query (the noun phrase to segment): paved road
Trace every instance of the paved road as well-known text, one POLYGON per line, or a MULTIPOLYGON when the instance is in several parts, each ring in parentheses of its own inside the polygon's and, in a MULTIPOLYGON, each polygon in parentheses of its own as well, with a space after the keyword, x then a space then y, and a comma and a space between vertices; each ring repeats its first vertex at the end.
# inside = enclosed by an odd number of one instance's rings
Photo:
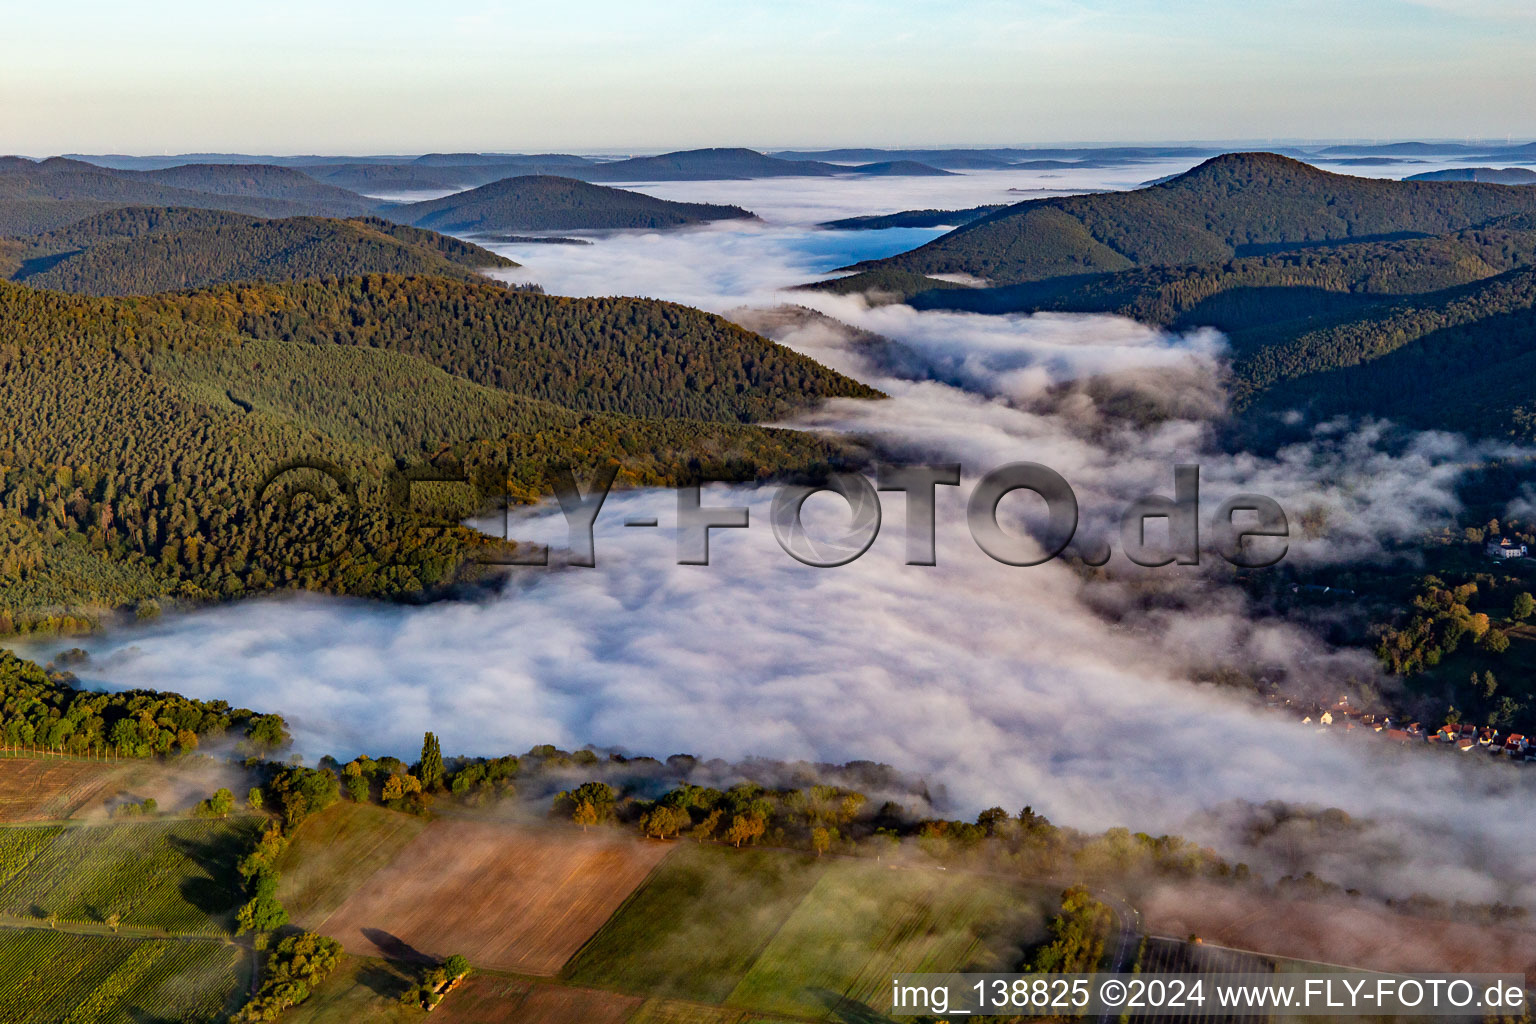
MULTIPOLYGON (((1138 910, 1122 897, 1108 890, 1095 889, 1093 896, 1106 906, 1116 918, 1117 933, 1106 941, 1106 959, 1102 970, 1107 973, 1128 972, 1131 968, 1142 937, 1141 917, 1138 910)), ((1120 1017, 1120 1011, 1107 1010, 1098 1017, 1100 1024, 1109 1024, 1120 1017)))

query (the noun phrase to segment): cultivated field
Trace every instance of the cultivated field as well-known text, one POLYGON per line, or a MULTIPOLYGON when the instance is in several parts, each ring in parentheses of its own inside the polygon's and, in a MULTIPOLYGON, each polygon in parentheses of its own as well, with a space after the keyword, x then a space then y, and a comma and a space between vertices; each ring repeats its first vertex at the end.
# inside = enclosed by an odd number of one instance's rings
POLYGON ((318 927, 339 940, 350 953, 399 959, 462 954, 479 967, 550 976, 602 925, 659 861, 677 846, 598 832, 593 833, 447 819, 429 825, 385 867, 375 873, 318 927))
POLYGON ((715 1007, 675 1000, 661 999, 651 999, 646 1001, 638 1012, 629 1019, 628 1024, 775 1024, 776 1019, 765 1017, 760 1014, 735 1008, 715 1007))
POLYGON ((638 998, 606 992, 549 985, 535 985, 483 975, 473 975, 449 995, 432 1015, 434 1024, 606 1024, 626 1024, 643 1001, 638 998))
POLYGON ((296 924, 307 926, 317 924, 336 910, 366 879, 389 862, 426 828, 426 822, 418 816, 391 811, 377 806, 344 801, 304 821, 278 863, 281 881, 278 896, 296 924))
POLYGON ((767 850, 735 850, 680 841, 676 852, 614 919, 607 924, 569 965, 563 975, 574 983, 714 1004, 723 1004, 779 928, 815 884, 825 865, 814 857, 767 850))
POLYGON ((1043 938, 1043 922, 1050 903, 1021 887, 981 876, 929 870, 894 870, 864 861, 839 861, 830 865, 726 1000, 729 1005, 790 1015, 821 1016, 840 1008, 888 1010, 891 977, 897 972, 1010 971, 1018 969, 1025 946, 1043 938))
MULTIPOLYGON (((741 851, 713 846, 685 845, 571 963, 565 975, 572 981, 762 1013, 809 1017, 866 1013, 883 1006, 893 971, 1015 970, 1025 948, 1042 938, 1045 917, 1055 906, 1055 896, 981 876, 928 870, 895 870, 874 862, 815 858, 775 851, 741 851)), ((686 1006, 666 1008, 683 1022, 694 1018, 686 1006)), ((645 1013, 661 1014, 664 1007, 648 1005, 645 1013)))
POLYGON ((100 923, 116 913, 123 925, 157 928, 174 933, 216 933, 226 930, 241 896, 234 863, 252 841, 258 826, 257 818, 241 818, 226 820, 173 820, 94 825, 14 826, 0 828, 0 914, 41 919, 54 914, 61 920, 100 923))
POLYGON ((1326 962, 1389 972, 1444 971, 1479 971, 1536 974, 1536 931, 1404 916, 1345 898, 1315 902, 1263 898, 1218 887, 1186 887, 1160 891, 1141 903, 1149 931, 1171 935, 1194 934, 1219 945, 1256 950, 1273 957, 1326 962))
POLYGON ((0 822, 23 822, 66 818, 82 807, 119 773, 122 766, 114 763, 43 757, 0 757, 0 822))
POLYGON ((46 930, 0 929, 0 962, 7 966, 0 974, 0 1024, 34 1024, 63 1020, 75 1024, 134 1021, 210 1022, 223 1020, 227 1004, 242 983, 243 966, 239 948, 217 940, 133 940, 107 936, 86 936, 46 930))

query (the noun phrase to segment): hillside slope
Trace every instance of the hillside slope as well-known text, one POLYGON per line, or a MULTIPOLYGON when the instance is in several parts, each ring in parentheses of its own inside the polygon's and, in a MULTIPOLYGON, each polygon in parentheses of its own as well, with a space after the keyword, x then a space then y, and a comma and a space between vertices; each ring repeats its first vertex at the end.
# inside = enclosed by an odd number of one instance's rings
POLYGON ((215 309, 243 334, 253 337, 318 344, 363 346, 411 354, 469 381, 578 410, 736 422, 772 421, 830 397, 876 397, 875 391, 712 314, 672 303, 628 298, 563 298, 430 278, 371 277, 344 282, 306 283, 253 289, 222 289, 188 297, 186 310, 215 309))
POLYGON ((672 202, 629 191, 590 184, 573 179, 542 174, 514 177, 440 199, 390 208, 383 215, 400 222, 443 232, 536 231, 632 229, 659 229, 753 216, 749 211, 733 206, 672 202))
POLYGON ((1536 438, 1536 268, 1528 265, 1485 280, 1427 295, 1409 297, 1328 319, 1309 329, 1272 338, 1260 331, 1239 340, 1233 363, 1233 390, 1238 406, 1254 414, 1300 407, 1320 417, 1342 413, 1386 417, 1417 426, 1454 430, 1484 436, 1536 438))
POLYGON ((1536 212, 1536 191, 1481 183, 1403 182, 1336 175, 1272 153, 1220 155, 1167 182, 1132 191, 1031 200, 996 212, 907 253, 858 265, 855 269, 886 267, 922 274, 964 273, 1002 285, 1149 266, 1208 262, 1325 242, 1356 241, 1442 233, 1478 226, 1502 215, 1536 212))
MULTIPOLYGON (((1053 279, 1002 287, 937 291, 933 279, 912 277, 901 296, 917 308, 939 308, 991 313, 1049 311, 1116 314, 1163 327, 1213 326, 1230 333, 1266 328, 1272 335, 1294 322, 1351 310, 1395 297, 1428 293, 1489 278, 1514 268, 1536 263, 1536 231, 1495 227, 1406 240, 1318 246, 1217 262, 1139 268, 1108 274, 1053 279)), ((875 288, 882 282, 874 271, 830 283, 851 291, 875 288)))

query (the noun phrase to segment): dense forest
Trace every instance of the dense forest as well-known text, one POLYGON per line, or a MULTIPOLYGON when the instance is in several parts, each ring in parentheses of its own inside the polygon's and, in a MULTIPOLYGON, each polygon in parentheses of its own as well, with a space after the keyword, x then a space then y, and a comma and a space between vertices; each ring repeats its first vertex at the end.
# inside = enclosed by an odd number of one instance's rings
POLYGON ((372 277, 282 285, 254 285, 142 298, 92 299, 0 282, 0 390, 9 414, 0 426, 0 631, 79 628, 110 608, 153 614, 164 598, 198 601, 291 587, 380 596, 411 596, 462 577, 483 542, 455 525, 460 517, 509 491, 515 501, 540 495, 551 465, 572 464, 580 473, 617 459, 624 482, 660 484, 700 478, 740 479, 827 466, 848 454, 836 439, 752 425, 831 395, 871 395, 868 389, 712 316, 663 303, 640 300, 564 300, 445 279, 372 277), (445 506, 420 507, 397 499, 401 469, 424 467, 466 480, 472 493, 445 506), (306 465, 275 482, 277 469, 306 465))
POLYGON ((527 175, 510 178, 436 200, 388 208, 383 213, 393 220, 445 232, 538 231, 669 228, 726 219, 750 218, 754 215, 740 207, 668 201, 625 190, 594 185, 570 178, 545 175, 527 175))
POLYGON ((478 269, 516 267, 513 262, 474 245, 431 232, 374 218, 347 220, 308 217, 267 220, 213 210, 129 207, 100 214, 44 235, 16 240, 22 247, 11 252, 12 279, 36 287, 98 295, 144 294, 247 280, 297 280, 322 276, 376 273, 430 275, 479 279, 478 269))
POLYGON ((1536 212, 1536 191, 1466 182, 1401 182, 1336 175, 1273 153, 1220 155, 1167 182, 1132 191, 1031 200, 1003 209, 907 253, 858 265, 857 269, 888 267, 924 274, 965 273, 1001 285, 1158 265, 1211 262, 1323 242, 1383 239, 1411 234, 1440 234, 1482 225, 1504 214, 1536 212))

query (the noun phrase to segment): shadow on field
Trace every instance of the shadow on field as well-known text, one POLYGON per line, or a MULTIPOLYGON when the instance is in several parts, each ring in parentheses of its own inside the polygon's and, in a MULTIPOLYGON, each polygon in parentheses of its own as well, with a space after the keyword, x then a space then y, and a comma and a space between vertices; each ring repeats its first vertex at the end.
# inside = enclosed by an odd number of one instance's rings
POLYGON ((356 981, 381 997, 396 1002, 409 991, 416 988, 418 983, 413 967, 418 966, 398 963, 394 961, 377 962, 369 961, 360 966, 355 975, 356 981))
POLYGON ((172 847, 203 870, 204 874, 185 877, 180 884, 180 893, 188 903, 212 917, 232 914, 244 899, 242 882, 237 871, 238 859, 250 848, 253 837, 246 829, 231 828, 214 832, 204 838, 174 835, 168 838, 172 847))
POLYGON ((421 952, 391 933, 378 928, 362 928, 361 934, 379 950, 383 958, 383 963, 372 962, 360 967, 356 976, 358 981, 379 995, 391 999, 397 999, 407 991, 417 987, 423 965, 436 965, 437 959, 421 952))
POLYGON ((831 1015, 830 1019, 838 1024, 894 1024, 891 1018, 878 1012, 867 1005, 825 988, 812 990, 812 994, 827 1007, 831 1015))
POLYGON ((437 964, 437 959, 416 949, 401 939, 386 931, 375 928, 362 928, 361 932, 366 939, 379 949, 385 960, 405 965, 437 964))

